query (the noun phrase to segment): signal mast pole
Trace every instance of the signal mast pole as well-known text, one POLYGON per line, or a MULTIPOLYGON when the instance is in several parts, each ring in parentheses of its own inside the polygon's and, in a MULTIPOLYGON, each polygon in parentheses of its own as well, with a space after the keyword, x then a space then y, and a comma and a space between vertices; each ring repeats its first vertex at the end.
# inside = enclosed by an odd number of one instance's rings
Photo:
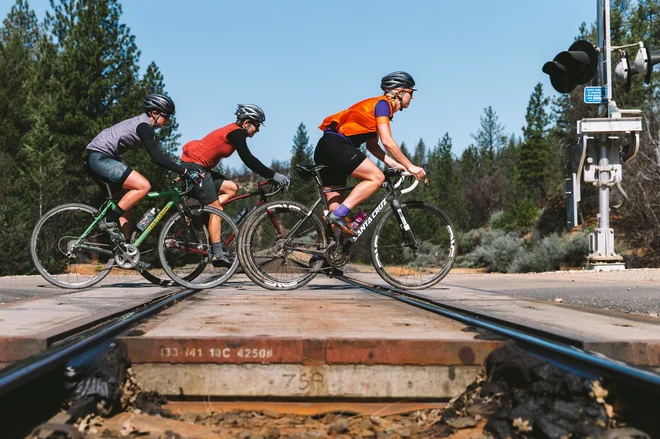
MULTIPOLYGON (((607 118, 586 118, 577 122, 577 129, 582 147, 579 168, 577 172, 578 181, 574 185, 579 189, 580 177, 582 173, 585 181, 598 187, 599 197, 598 227, 589 235, 589 247, 590 253, 587 257, 586 269, 607 271, 625 269, 622 256, 616 253, 614 246, 614 232, 610 225, 610 188, 616 186, 620 189, 622 178, 621 143, 627 141, 632 134, 631 142, 635 142, 635 154, 639 146, 639 133, 641 129, 641 117, 623 117, 624 113, 640 114, 641 110, 620 110, 612 99, 611 39, 610 32, 610 0, 597 0, 599 61, 598 70, 598 85, 601 89, 602 101, 599 108, 601 116, 607 110, 607 118)), ((585 102, 589 103, 586 98, 589 87, 585 87, 585 102)), ((576 199, 575 204, 579 199, 579 192, 576 199)))

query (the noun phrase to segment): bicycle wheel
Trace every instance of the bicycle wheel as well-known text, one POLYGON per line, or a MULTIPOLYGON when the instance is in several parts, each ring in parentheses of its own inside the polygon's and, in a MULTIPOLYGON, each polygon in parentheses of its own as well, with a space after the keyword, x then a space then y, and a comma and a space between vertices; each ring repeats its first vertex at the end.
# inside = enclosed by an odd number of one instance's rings
POLYGON ((323 249, 327 246, 324 230, 320 219, 315 215, 306 216, 309 211, 306 207, 299 203, 287 201, 274 201, 266 203, 250 214, 239 235, 239 258, 244 271, 253 282, 264 288, 274 290, 290 290, 298 288, 306 284, 317 275, 324 260, 312 260, 312 251, 323 249))
POLYGON ((33 230, 30 242, 30 250, 32 261, 39 272, 48 282, 59 287, 77 289, 85 288, 96 284, 109 274, 114 262, 114 250, 115 246, 110 240, 108 235, 96 227, 83 237, 83 235, 98 214, 98 210, 90 206, 82 204, 65 204, 52 209, 42 216, 33 230))
MULTIPOLYGON (((158 234, 152 233, 139 245, 140 257, 140 264, 134 268, 140 275, 153 284, 165 287, 175 285, 174 281, 167 275, 160 262, 157 245, 157 240, 158 234)), ((141 233, 137 231, 132 231, 130 242, 134 243, 141 233)))
POLYGON ((377 224, 372 237, 371 254, 372 262, 378 274, 391 285, 402 289, 425 288, 432 286, 444 278, 453 266, 457 253, 456 236, 452 222, 447 215, 435 206, 419 201, 401 203, 401 210, 415 240, 414 245, 407 240, 393 210, 388 209, 377 224))
POLYGON ((236 270, 239 264, 235 241, 227 248, 229 257, 232 261, 230 266, 215 267, 210 261, 209 254, 211 243, 208 227, 208 221, 211 214, 221 216, 221 236, 226 236, 232 233, 238 234, 238 230, 234 222, 223 212, 216 208, 209 206, 196 206, 190 208, 187 214, 183 216, 178 212, 167 220, 160 234, 158 245, 159 255, 162 266, 166 273, 176 283, 192 289, 204 289, 218 286, 230 278, 236 270))

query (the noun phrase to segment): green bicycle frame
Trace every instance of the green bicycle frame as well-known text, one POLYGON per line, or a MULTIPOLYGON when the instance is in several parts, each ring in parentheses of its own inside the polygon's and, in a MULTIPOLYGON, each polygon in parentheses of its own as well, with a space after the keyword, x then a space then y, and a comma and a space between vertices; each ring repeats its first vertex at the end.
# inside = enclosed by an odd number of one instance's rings
POLYGON ((163 192, 151 192, 147 194, 147 199, 154 199, 164 197, 171 197, 168 202, 158 214, 150 223, 135 241, 133 244, 137 248, 146 239, 152 230, 156 227, 159 222, 167 213, 173 205, 182 201, 182 199, 179 192, 175 189, 163 192))
MULTIPOLYGON (((145 198, 154 199, 165 197, 171 197, 168 202, 133 244, 137 248, 147 237, 173 205, 182 201, 182 198, 178 190, 173 189, 163 192, 149 192, 145 198)), ((107 200, 102 207, 99 213, 94 220, 75 243, 75 247, 80 248, 81 246, 81 242, 89 235, 100 220, 105 217, 106 214, 109 210, 114 208, 117 204, 112 200, 107 200)), ((106 249, 93 248, 89 249, 104 254, 112 255, 114 253, 106 249)))

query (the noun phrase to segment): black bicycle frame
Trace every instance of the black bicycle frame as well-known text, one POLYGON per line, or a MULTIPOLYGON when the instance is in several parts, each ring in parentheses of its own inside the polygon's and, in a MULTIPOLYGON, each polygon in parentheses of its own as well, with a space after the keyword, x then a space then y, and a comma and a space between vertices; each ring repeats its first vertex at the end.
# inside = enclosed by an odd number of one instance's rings
MULTIPOLYGON (((387 176, 381 187, 387 189, 388 192, 363 222, 356 232, 357 236, 350 237, 340 245, 343 247, 350 243, 350 245, 357 241, 364 232, 368 229, 383 210, 388 202, 389 202, 402 232, 405 241, 415 249, 418 249, 418 245, 410 228, 403 214, 399 200, 394 186, 387 176)), ((306 219, 313 215, 316 207, 322 204, 324 208, 324 213, 328 213, 328 203, 325 194, 332 192, 344 192, 352 190, 356 186, 349 186, 335 187, 324 190, 318 172, 315 176, 319 193, 319 198, 309 209, 309 213, 290 230, 292 235, 303 224, 306 219)), ((324 222, 327 236, 333 236, 332 229, 328 223, 324 222)), ((323 252, 306 251, 306 253, 312 254, 323 255, 323 252)))

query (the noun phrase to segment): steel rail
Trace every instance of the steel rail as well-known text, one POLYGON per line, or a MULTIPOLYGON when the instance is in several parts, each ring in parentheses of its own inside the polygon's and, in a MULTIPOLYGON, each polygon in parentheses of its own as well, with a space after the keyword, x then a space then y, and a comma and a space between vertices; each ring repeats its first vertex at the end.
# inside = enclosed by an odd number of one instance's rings
POLYGON ((516 329, 505 323, 485 320, 477 317, 461 311, 448 309, 445 305, 439 304, 430 299, 400 289, 372 285, 340 274, 337 279, 349 284, 365 289, 371 292, 385 296, 460 322, 469 325, 485 329, 509 338, 543 353, 549 353, 562 359, 567 359, 580 365, 585 365, 602 373, 623 378, 627 384, 631 384, 641 388, 648 392, 660 394, 660 375, 627 364, 607 357, 603 355, 586 351, 578 347, 537 335, 531 334, 522 329, 516 329))
POLYGON ((36 379, 42 375, 91 350, 106 342, 130 328, 133 324, 162 310, 200 291, 198 290, 187 289, 182 291, 175 292, 154 300, 111 319, 92 328, 63 340, 39 353, 13 363, 0 371, 0 399, 12 391, 36 379))

